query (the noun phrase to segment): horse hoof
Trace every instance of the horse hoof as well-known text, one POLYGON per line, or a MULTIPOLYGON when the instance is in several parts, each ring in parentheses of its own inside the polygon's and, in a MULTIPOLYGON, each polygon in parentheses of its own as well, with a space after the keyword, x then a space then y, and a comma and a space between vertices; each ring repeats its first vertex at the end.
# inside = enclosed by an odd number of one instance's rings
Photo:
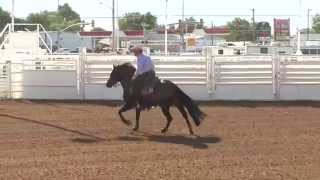
POLYGON ((133 128, 133 131, 137 132, 139 128, 138 127, 134 127, 136 128, 133 128))
POLYGON ((160 132, 163 134, 165 134, 167 131, 167 129, 164 129, 160 132))

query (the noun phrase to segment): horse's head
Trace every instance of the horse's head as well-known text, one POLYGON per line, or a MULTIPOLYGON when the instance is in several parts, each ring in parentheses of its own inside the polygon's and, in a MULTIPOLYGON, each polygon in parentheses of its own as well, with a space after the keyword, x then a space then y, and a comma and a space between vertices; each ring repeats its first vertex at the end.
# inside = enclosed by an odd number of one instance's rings
POLYGON ((107 87, 110 88, 116 84, 117 83, 125 80, 127 81, 131 80, 132 76, 134 75, 135 69, 131 64, 127 63, 120 65, 115 65, 114 64, 113 69, 108 80, 106 84, 107 87))

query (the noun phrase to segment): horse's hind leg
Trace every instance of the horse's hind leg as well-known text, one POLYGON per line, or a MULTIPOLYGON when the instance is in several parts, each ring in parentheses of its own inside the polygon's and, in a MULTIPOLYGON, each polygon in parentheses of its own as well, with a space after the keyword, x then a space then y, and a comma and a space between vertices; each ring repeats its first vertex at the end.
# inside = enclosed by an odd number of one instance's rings
POLYGON ((118 113, 123 123, 129 126, 131 125, 131 122, 129 120, 125 119, 123 115, 122 114, 122 113, 127 111, 133 108, 133 106, 126 104, 118 111, 118 113))
POLYGON ((169 106, 161 106, 161 109, 167 120, 167 123, 165 127, 161 132, 161 133, 165 133, 167 132, 173 118, 172 117, 170 113, 169 106))
POLYGON ((188 118, 187 112, 185 111, 184 107, 180 104, 178 105, 176 105, 178 109, 183 116, 186 121, 187 124, 189 129, 189 132, 192 136, 194 134, 191 123, 190 122, 188 118))
POLYGON ((136 108, 136 122, 135 126, 133 130, 136 131, 138 131, 139 127, 139 122, 141 110, 140 108, 136 108))

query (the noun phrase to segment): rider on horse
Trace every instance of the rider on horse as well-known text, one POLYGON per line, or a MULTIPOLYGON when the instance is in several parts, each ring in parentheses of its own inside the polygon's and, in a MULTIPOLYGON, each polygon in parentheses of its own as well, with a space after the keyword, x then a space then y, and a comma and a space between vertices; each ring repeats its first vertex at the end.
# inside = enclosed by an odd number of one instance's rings
POLYGON ((120 83, 123 89, 123 98, 125 103, 118 112, 121 119, 125 124, 129 125, 131 124, 123 115, 124 112, 135 108, 136 112, 136 123, 134 129, 136 132, 139 128, 140 112, 153 106, 160 106, 161 110, 167 119, 166 127, 160 132, 166 133, 173 119, 170 113, 170 106, 176 106, 183 116, 188 125, 190 134, 193 134, 191 123, 189 121, 187 113, 188 112, 197 127, 206 116, 200 109, 198 105, 185 93, 175 84, 169 80, 159 81, 159 79, 155 77, 154 65, 150 57, 143 55, 141 48, 136 48, 132 50, 137 57, 137 70, 131 63, 127 63, 120 65, 114 67, 106 84, 108 88, 113 87, 116 83, 120 83), (132 79, 133 75, 136 78, 132 79))
POLYGON ((154 69, 154 65, 153 62, 149 56, 143 54, 143 52, 142 48, 138 47, 133 47, 132 51, 137 58, 137 69, 134 76, 133 83, 133 95, 140 101, 142 100, 143 104, 147 106, 152 106, 151 102, 151 95, 153 92, 156 77, 154 69))

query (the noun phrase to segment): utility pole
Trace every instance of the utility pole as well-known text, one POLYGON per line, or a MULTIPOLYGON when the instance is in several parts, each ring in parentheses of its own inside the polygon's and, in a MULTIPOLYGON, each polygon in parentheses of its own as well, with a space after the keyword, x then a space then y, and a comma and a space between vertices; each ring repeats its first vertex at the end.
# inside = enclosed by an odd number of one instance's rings
POLYGON ((119 11, 119 3, 118 5, 119 1, 117 0, 117 8, 116 12, 118 12, 116 14, 117 18, 115 19, 117 19, 116 23, 117 21, 117 25, 116 28, 117 26, 116 30, 117 32, 116 37, 117 41, 116 39, 117 45, 117 49, 116 47, 117 51, 119 51, 120 45, 119 30, 119 13, 118 15, 119 11))
POLYGON ((168 16, 167 12, 168 4, 168 0, 166 0, 165 9, 165 56, 169 55, 168 54, 168 34, 167 30, 168 26, 167 28, 168 25, 167 20, 168 16))
MULTIPOLYGON (((211 46, 215 45, 214 44, 214 39, 212 34, 211 36, 211 46)), ((212 20, 211 25, 211 26, 212 31, 214 27, 213 22, 212 20)))
POLYGON ((183 52, 185 49, 184 33, 185 20, 184 19, 184 0, 182 0, 182 12, 181 27, 181 33, 182 47, 183 52))
POLYGON ((59 10, 60 4, 60 0, 58 0, 57 4, 58 2, 57 6, 58 4, 58 7, 57 9, 59 10))
POLYGON ((112 0, 112 25, 113 29, 112 34, 112 50, 114 53, 115 49, 115 0, 112 0))
POLYGON ((255 10, 253 7, 252 12, 252 21, 253 25, 252 23, 253 32, 252 30, 253 36, 253 40, 255 43, 256 39, 256 32, 255 17, 255 10))
POLYGON ((14 27, 15 29, 14 25, 15 27, 14 23, 15 25, 15 14, 14 16, 15 12, 15 0, 12 0, 12 6, 11 19, 12 23, 11 21, 12 25, 10 26, 12 26, 11 31, 14 32, 14 27))
POLYGON ((299 0, 298 6, 299 12, 298 20, 297 31, 297 50, 296 55, 302 55, 301 48, 301 32, 300 32, 302 17, 301 19, 302 15, 301 17, 302 13, 301 14, 302 10, 302 0, 299 0))
POLYGON ((312 9, 308 8, 308 16, 307 14, 308 18, 307 22, 308 20, 307 24, 308 22, 307 29, 307 39, 309 42, 310 28, 310 11, 312 11, 312 9))

